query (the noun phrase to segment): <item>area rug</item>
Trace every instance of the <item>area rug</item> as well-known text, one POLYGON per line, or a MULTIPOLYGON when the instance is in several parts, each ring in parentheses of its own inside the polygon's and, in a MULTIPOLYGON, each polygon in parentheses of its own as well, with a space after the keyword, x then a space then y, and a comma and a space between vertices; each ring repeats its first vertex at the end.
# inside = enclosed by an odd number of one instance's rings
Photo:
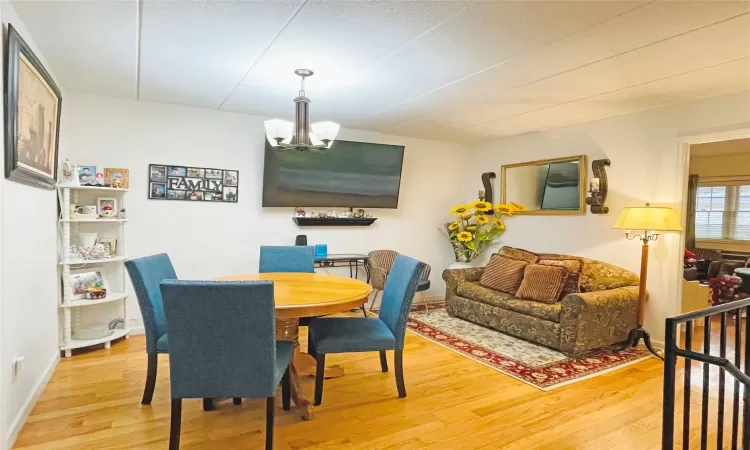
POLYGON ((570 357, 552 349, 529 342, 458 318, 450 317, 445 310, 443 304, 431 304, 427 313, 421 305, 415 305, 408 320, 408 329, 425 338, 541 390, 546 391, 597 376, 644 360, 650 357, 650 353, 643 347, 629 348, 619 352, 608 349, 598 350, 579 357, 570 357))

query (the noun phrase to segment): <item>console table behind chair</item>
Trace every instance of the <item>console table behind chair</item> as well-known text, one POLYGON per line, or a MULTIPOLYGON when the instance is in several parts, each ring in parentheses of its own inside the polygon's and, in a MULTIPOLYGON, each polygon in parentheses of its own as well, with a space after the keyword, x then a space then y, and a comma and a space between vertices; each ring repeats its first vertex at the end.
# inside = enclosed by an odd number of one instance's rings
POLYGON ((368 255, 358 254, 328 254, 327 256, 315 257, 316 266, 320 268, 339 267, 349 267, 350 274, 350 278, 358 278, 358 270, 361 265, 365 270, 368 284, 370 281, 370 275, 371 277, 368 255))

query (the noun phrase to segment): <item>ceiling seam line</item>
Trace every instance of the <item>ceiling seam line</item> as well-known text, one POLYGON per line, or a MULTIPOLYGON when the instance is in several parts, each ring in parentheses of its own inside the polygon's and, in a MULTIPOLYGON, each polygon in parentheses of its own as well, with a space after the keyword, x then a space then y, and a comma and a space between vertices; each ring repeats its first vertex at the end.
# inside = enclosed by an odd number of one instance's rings
MULTIPOLYGON (((528 130, 493 138, 493 142, 507 139, 528 133, 537 132, 560 128, 596 121, 604 120, 657 109, 664 107, 708 99, 718 97, 710 94, 708 95, 703 95, 694 98, 673 100, 661 103, 632 111, 616 113, 608 116, 591 119, 586 119, 574 120, 560 124, 543 126, 532 130, 528 130)), ((734 90, 720 95, 721 96, 731 95, 743 92, 747 92, 745 88, 738 91, 734 90)), ((487 140, 480 137, 467 142, 476 143, 485 141, 487 140)), ((456 141, 440 141, 443 142, 452 142, 461 143, 456 141)))
MULTIPOLYGON (((625 55, 675 38, 679 37, 731 20, 750 14, 746 12, 733 16, 696 28, 668 37, 637 47, 594 61, 569 69, 529 82, 517 85, 506 91, 507 92, 520 88, 532 85, 536 83, 586 67, 595 64, 625 55)), ((457 107, 451 107, 436 113, 424 116, 384 130, 384 132, 427 118, 455 109, 457 107)), ((455 132, 470 128, 472 127, 464 127, 451 131, 455 132)), ((492 121, 478 124, 472 126, 479 126, 492 121)))
POLYGON ((294 19, 301 10, 308 0, 303 0, 279 30, 274 37, 270 40, 268 44, 258 56, 235 86, 218 106, 215 110, 220 110, 223 106, 258 63, 267 52, 273 44, 294 19))
MULTIPOLYGON (((629 51, 588 64, 579 67, 571 70, 562 72, 558 74, 543 78, 539 80, 527 84, 514 87, 514 89, 527 86, 538 82, 543 81, 552 77, 564 74, 599 62, 604 61, 624 55, 633 51, 635 51, 651 46, 651 45, 661 43, 672 38, 681 36, 685 34, 688 34, 694 31, 697 31, 706 27, 702 27, 697 29, 678 35, 643 46, 633 50, 629 51)), ((722 64, 733 62, 746 58, 747 57, 743 57, 734 60, 726 61, 720 63, 702 67, 702 68, 693 70, 663 78, 651 81, 657 81, 676 76, 704 69, 715 67, 722 64)), ((481 123, 467 127, 460 128, 453 131, 454 132, 460 131, 472 128, 494 122, 495 120, 490 121, 481 123)), ((707 26, 711 26, 725 21, 723 20, 707 26)), ((750 13, 745 13, 734 17, 739 17, 750 13)), ((644 83, 640 83, 632 86, 631 87, 642 85, 644 83)), ((513 117, 512 115, 507 117, 513 117)))
MULTIPOLYGON (((402 104, 424 96, 441 89, 487 71, 516 59, 519 55, 516 55, 486 67, 470 74, 466 75, 425 92, 397 103, 377 112, 357 120, 355 123, 362 121, 382 113, 398 106, 402 104)), ((600 25, 616 19, 622 16, 656 2, 658 0, 650 0, 634 8, 628 10, 609 18, 593 24, 582 29, 548 42, 538 48, 543 48, 559 41, 564 40, 600 25)))
POLYGON ((143 0, 137 0, 136 4, 137 12, 137 16, 136 47, 136 100, 140 100, 141 79, 142 57, 142 26, 143 4, 143 0))
POLYGON ((391 56, 401 49, 437 28, 451 21, 468 10, 470 6, 467 6, 460 10, 415 36, 392 50, 385 55, 370 63, 358 71, 358 74, 369 70, 370 68, 391 56))
POLYGON ((595 94, 546 107, 520 113, 486 122, 469 127, 462 128, 449 133, 455 133, 473 128, 482 126, 512 118, 542 111, 559 106, 571 104, 578 102, 592 99, 601 96, 637 87, 656 82, 667 80, 667 79, 690 74, 696 72, 738 62, 739 61, 750 59, 750 55, 739 58, 703 67, 656 79, 651 80, 612 90, 595 94))

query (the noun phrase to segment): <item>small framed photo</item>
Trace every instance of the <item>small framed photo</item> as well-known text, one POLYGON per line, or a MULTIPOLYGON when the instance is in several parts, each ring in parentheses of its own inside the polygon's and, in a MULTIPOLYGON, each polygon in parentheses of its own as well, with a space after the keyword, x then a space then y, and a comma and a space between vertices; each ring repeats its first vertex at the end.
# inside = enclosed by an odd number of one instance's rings
POLYGON ((155 182, 166 182, 167 178, 167 166, 151 165, 150 168, 150 181, 155 182))
POLYGON ((187 177, 198 178, 204 178, 204 169, 200 168, 187 168, 187 177))
POLYGON ((204 200, 209 201, 221 201, 222 199, 222 194, 218 192, 204 192, 204 200))
POLYGON ((222 197, 223 201, 228 202, 237 202, 237 189, 236 187, 224 186, 223 189, 222 197))
POLYGON ((103 267, 90 267, 83 269, 71 270, 69 282, 74 299, 82 299, 86 298, 86 293, 88 289, 95 286, 100 283, 103 288, 109 290, 109 287, 106 272, 103 267))
POLYGON ((116 256, 117 243, 117 239, 103 238, 99 238, 98 243, 103 245, 109 252, 110 257, 111 256, 116 256))
POLYGON ((97 197, 97 211, 100 217, 107 217, 114 218, 118 212, 117 205, 117 199, 112 197, 97 197))
POLYGON ((199 191, 188 191, 186 195, 188 200, 203 200, 203 192, 199 191))
POLYGON ((149 188, 149 198, 154 199, 166 199, 166 183, 159 183, 151 182, 149 188))
POLYGON ((79 165, 77 168, 79 182, 81 186, 95 184, 96 180, 97 168, 95 165, 79 165))
POLYGON ((187 176, 187 172, 185 167, 173 166, 168 166, 168 176, 183 177, 187 176))
POLYGON ((186 191, 184 190, 168 190, 167 195, 167 199, 172 200, 185 200, 186 198, 186 191))
POLYGON ((222 170, 216 169, 205 169, 205 177, 208 178, 221 179, 222 177, 222 170))
POLYGON ((125 189, 129 189, 129 170, 120 168, 104 168, 105 183, 111 185, 111 186, 125 189), (115 184, 119 184, 119 186, 115 186, 115 184), (121 180, 118 182, 115 180, 121 180))
POLYGON ((225 187, 226 186, 237 186, 238 180, 238 173, 239 172, 235 171, 226 170, 225 172, 224 170, 224 176, 223 178, 225 187))

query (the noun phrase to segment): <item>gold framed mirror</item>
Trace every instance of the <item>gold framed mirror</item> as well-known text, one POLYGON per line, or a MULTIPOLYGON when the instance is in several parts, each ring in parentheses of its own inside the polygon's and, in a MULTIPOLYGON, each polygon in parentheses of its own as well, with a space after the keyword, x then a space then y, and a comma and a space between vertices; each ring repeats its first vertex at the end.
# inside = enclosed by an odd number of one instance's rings
POLYGON ((501 203, 514 202, 519 203, 525 206, 526 210, 517 214, 548 215, 585 215, 585 207, 587 167, 585 154, 575 156, 534 161, 501 166, 501 203))

